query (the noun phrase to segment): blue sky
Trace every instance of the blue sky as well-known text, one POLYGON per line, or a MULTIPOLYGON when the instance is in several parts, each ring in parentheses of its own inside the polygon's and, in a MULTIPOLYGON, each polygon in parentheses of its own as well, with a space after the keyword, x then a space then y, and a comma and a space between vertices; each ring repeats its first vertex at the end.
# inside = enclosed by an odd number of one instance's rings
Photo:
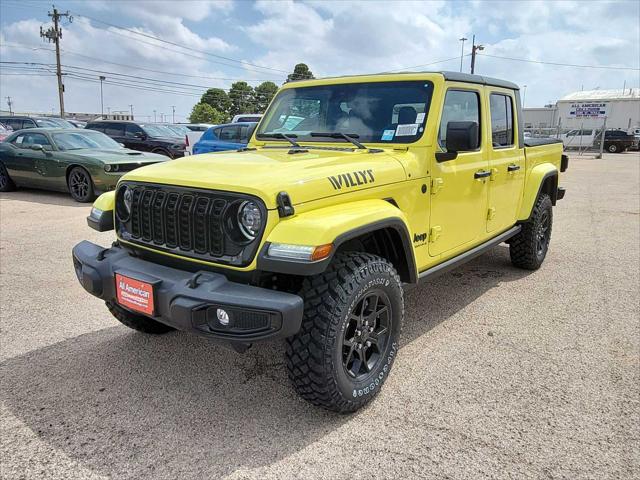
MULTIPOLYGON (((296 63, 306 62, 317 77, 399 70, 460 70, 460 37, 475 38, 486 47, 477 61, 477 73, 508 79, 527 86, 526 106, 540 106, 579 89, 640 87, 640 1, 603 2, 486 1, 358 2, 336 1, 263 1, 89 0, 55 2, 60 11, 70 10, 74 17, 73 23, 64 22, 62 64, 72 66, 65 81, 67 111, 100 112, 98 76, 102 73, 108 80, 104 87, 105 110, 128 110, 132 104, 136 116, 146 118, 176 109, 176 120, 183 122, 205 87, 214 86, 228 89, 234 79, 244 79, 254 85, 269 78, 280 85, 296 63), (191 48, 187 49, 156 41, 117 27, 122 27, 191 48), (535 63, 548 62, 619 68, 583 68, 535 63), (152 88, 153 79, 175 82, 152 88), (114 83, 138 84, 136 89, 114 83)), ((0 55, 2 62, 33 62, 49 64, 55 62, 51 47, 39 38, 40 25, 48 26, 51 2, 32 0, 1 0, 0 5, 0 55)), ((15 110, 49 112, 57 107, 56 79, 42 66, 28 68, 6 63, 1 66, 0 89, 2 108, 6 110, 6 96, 12 96, 15 110)), ((469 71, 469 56, 464 58, 464 71, 469 71)), ((470 53, 470 42, 465 43, 465 54, 470 53)))

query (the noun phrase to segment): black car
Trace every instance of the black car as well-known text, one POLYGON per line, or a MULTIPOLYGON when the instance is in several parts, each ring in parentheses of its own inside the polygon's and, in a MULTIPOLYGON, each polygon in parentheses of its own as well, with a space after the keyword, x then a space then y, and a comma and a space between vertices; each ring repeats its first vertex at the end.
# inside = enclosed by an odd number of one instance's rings
POLYGON ((48 117, 26 116, 0 116, 0 123, 12 127, 13 131, 30 128, 75 128, 75 126, 63 119, 48 117))
POLYGON ((625 131, 616 129, 617 130, 606 130, 604 138, 604 150, 610 153, 618 153, 623 152, 634 146, 636 140, 634 136, 629 134, 625 131))
POLYGON ((171 158, 176 158, 184 156, 185 146, 184 138, 178 137, 176 133, 161 125, 144 123, 139 123, 131 121, 114 121, 103 120, 89 122, 85 128, 99 131, 104 133, 127 148, 140 151, 144 151, 162 154, 171 158))

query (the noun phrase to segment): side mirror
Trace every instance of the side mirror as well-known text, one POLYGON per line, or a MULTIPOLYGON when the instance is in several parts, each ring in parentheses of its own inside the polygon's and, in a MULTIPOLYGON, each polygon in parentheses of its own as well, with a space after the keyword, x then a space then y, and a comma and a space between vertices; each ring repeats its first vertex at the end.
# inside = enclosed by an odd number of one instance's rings
POLYGON ((29 148, 33 150, 45 152, 44 146, 40 144, 31 144, 29 148))
POLYGON ((119 146, 123 148, 126 146, 122 143, 118 143, 119 146))
POLYGON ((458 153, 475 150, 479 148, 480 143, 479 134, 479 126, 477 122, 467 121, 452 122, 447 123, 446 138, 446 152, 440 152, 436 153, 436 160, 439 162, 455 159, 458 153))
POLYGON ((148 137, 147 136, 145 133, 141 132, 137 132, 133 135, 137 138, 142 139, 140 140, 144 140, 148 137))

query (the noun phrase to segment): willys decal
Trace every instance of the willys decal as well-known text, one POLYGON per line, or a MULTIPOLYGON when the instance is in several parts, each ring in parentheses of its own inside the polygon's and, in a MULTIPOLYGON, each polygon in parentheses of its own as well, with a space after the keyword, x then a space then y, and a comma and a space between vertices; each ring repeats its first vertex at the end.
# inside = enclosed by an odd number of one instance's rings
POLYGON ((346 188, 358 186, 376 182, 371 168, 366 170, 363 170, 340 174, 327 177, 334 189, 339 190, 344 187, 346 188))

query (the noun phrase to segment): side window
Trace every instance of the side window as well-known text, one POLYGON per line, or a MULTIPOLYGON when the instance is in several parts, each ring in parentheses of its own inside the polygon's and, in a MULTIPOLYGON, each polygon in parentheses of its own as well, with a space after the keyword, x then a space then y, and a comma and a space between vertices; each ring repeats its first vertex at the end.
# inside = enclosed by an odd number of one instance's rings
POLYGON ((448 123, 453 122, 472 121, 480 124, 480 118, 479 95, 476 91, 458 90, 448 90, 445 97, 439 132, 438 141, 441 147, 444 148, 446 144, 446 134, 448 123))
POLYGON ((97 123, 90 123, 84 128, 97 131, 104 133, 105 130, 104 125, 97 123))
POLYGON ((22 129, 23 121, 20 119, 8 119, 2 123, 12 127, 15 131, 22 129))
POLYGON ((494 147, 507 147, 514 145, 513 136, 513 113, 511 97, 506 95, 492 93, 490 96, 490 106, 492 137, 492 143, 494 147))
POLYGON ((105 128, 105 134, 112 137, 120 137, 124 136, 124 124, 120 124, 112 123, 111 124, 107 124, 105 128))
POLYGON ((36 123, 32 120, 30 119, 25 119, 23 122, 22 128, 35 128, 37 127, 36 123))
MULTIPOLYGON (((51 144, 49 140, 44 134, 38 133, 35 133, 27 135, 27 137, 30 137, 30 143, 33 144, 37 144, 41 145, 47 150, 52 150, 52 148, 51 144)), ((26 138, 25 141, 27 140, 26 138)))
POLYGON ((587 130, 582 130, 581 135, 584 136, 589 136, 593 134, 591 133, 593 133, 591 129, 587 130))
POLYGON ((126 124, 125 133, 125 137, 130 138, 134 138, 136 137, 136 133, 144 133, 144 132, 141 127, 135 124, 126 124))
POLYGON ((234 126, 230 126, 228 127, 223 127, 219 132, 219 138, 221 141, 236 142, 240 142, 240 127, 234 126))
POLYGON ((25 148, 27 147, 23 145, 25 134, 21 134, 19 135, 18 135, 10 142, 14 145, 20 148, 25 148))
POLYGON ((249 139, 251 136, 255 127, 254 125, 247 125, 241 127, 241 131, 240 142, 244 143, 248 143, 249 139))

